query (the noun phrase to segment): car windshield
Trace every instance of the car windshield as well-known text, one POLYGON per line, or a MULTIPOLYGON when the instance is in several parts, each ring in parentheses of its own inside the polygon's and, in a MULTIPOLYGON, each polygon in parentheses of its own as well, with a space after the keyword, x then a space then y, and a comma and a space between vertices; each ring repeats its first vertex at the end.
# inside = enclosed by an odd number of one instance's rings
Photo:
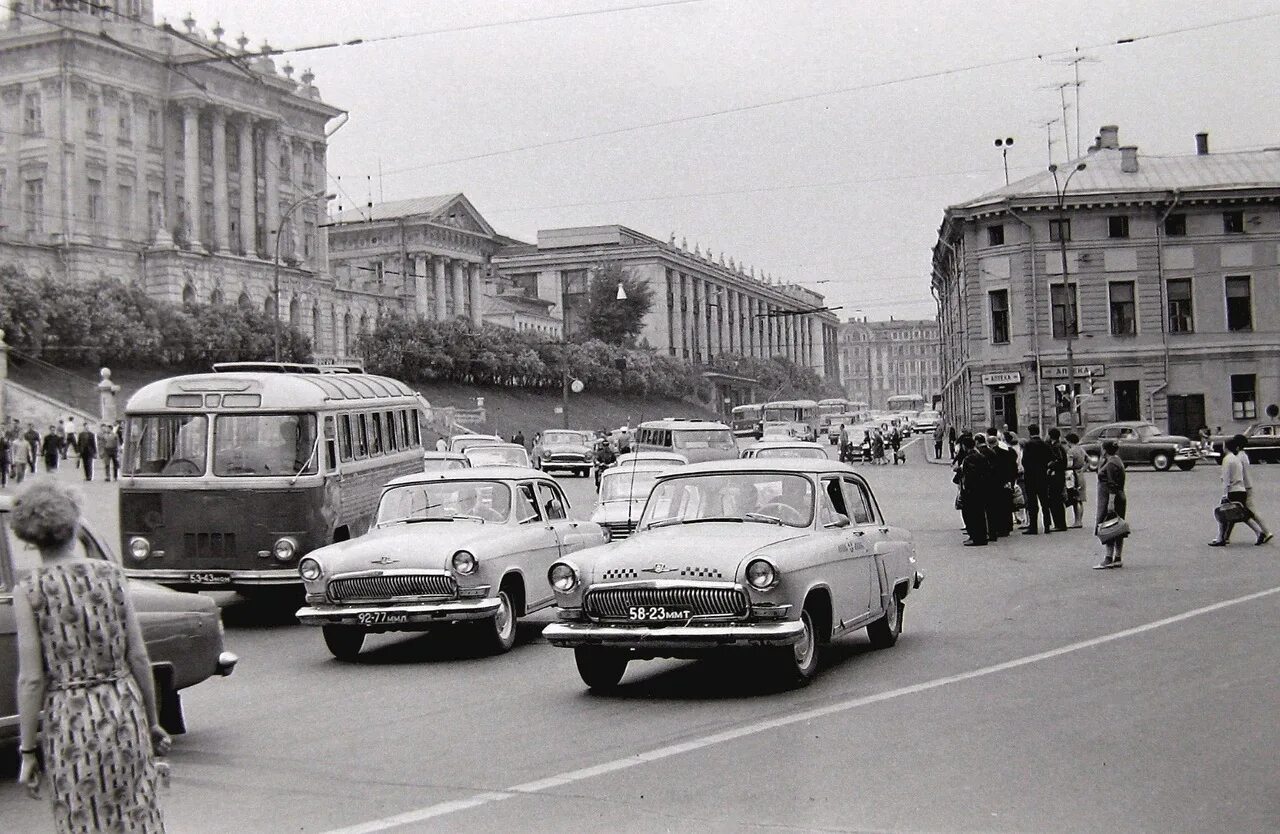
POLYGON ((732 431, 727 429, 721 430, 710 429, 712 430, 679 430, 673 431, 673 444, 675 448, 686 449, 707 449, 732 450, 736 448, 732 431))
POLYGON ((760 522, 807 528, 813 519, 814 497, 812 485, 807 477, 799 474, 770 472, 728 473, 721 472, 671 478, 656 485, 646 504, 641 523, 641 528, 711 521, 760 522))
POLYGON ((584 437, 581 433, 574 431, 562 431, 548 431, 543 433, 542 440, 543 445, 586 445, 586 441, 584 437))
POLYGON ((529 466, 527 455, 523 447, 505 447, 476 445, 468 448, 464 453, 473 466, 498 465, 529 466))
POLYGON ((396 524, 433 521, 449 522, 457 519, 497 522, 507 520, 512 502, 510 488, 505 482, 488 480, 438 481, 401 485, 385 490, 378 505, 376 525, 380 527, 396 524))
POLYGON ((605 473, 601 479, 599 498, 601 502, 634 499, 642 499, 649 494, 655 483, 658 472, 642 470, 635 471, 624 470, 605 473))
POLYGON ((457 452, 461 452, 470 446, 486 444, 492 444, 496 442, 498 438, 482 436, 469 437, 465 436, 460 436, 452 438, 451 445, 451 451, 457 452))
POLYGON ((202 476, 206 470, 206 456, 208 419, 205 415, 191 414, 173 414, 169 415, 143 415, 129 417, 126 424, 126 442, 123 466, 124 474, 139 477, 169 476, 181 477, 202 476))
POLYGON ((800 458, 819 459, 827 457, 825 453, 821 448, 816 449, 792 447, 782 447, 778 448, 763 448, 756 451, 755 458, 800 458))
POLYGON ((251 415, 220 415, 215 419, 214 435, 213 471, 216 476, 294 476, 300 474, 315 474, 318 470, 318 449, 315 416, 310 414, 255 414, 251 415))

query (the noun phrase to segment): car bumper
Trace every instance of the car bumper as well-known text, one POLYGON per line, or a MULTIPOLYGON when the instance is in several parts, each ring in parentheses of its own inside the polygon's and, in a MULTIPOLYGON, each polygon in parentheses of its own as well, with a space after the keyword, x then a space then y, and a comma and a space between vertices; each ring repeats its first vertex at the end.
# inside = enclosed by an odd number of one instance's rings
POLYGON ((1175 463, 1179 463, 1191 461, 1198 461, 1202 459, 1202 454, 1196 451, 1186 452, 1176 452, 1173 458, 1175 463))
POLYGON ((300 585, 302 581, 295 567, 275 570, 225 570, 147 569, 127 568, 125 572, 129 578, 149 581, 171 587, 200 590, 229 590, 239 587, 278 587, 300 585))
POLYGON ((496 597, 474 600, 456 600, 444 602, 391 605, 320 605, 301 608, 295 614, 303 625, 350 625, 366 627, 405 628, 423 627, 437 623, 486 619, 496 615, 501 603, 496 597))
POLYGON ((552 623, 543 630, 543 637, 552 645, 562 647, 604 646, 624 648, 680 650, 690 649, 757 646, 788 646, 799 642, 803 635, 803 625, 798 621, 738 624, 649 626, 584 623, 552 623))

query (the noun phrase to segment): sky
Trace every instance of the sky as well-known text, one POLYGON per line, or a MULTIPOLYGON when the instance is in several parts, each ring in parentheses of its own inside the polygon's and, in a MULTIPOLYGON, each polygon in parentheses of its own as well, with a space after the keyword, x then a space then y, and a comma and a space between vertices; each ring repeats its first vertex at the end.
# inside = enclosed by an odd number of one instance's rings
POLYGON ((1209 132, 1211 151, 1280 146, 1280 111, 1271 95, 1280 71, 1280 4, 1260 1, 992 2, 789 0, 360 0, 156 0, 156 15, 176 25, 190 12, 206 32, 220 21, 230 42, 240 35, 281 48, 402 34, 398 39, 276 57, 313 72, 323 98, 351 115, 330 141, 331 208, 462 191, 498 231, 531 242, 539 229, 617 223, 658 238, 681 240, 821 293, 842 318, 933 317, 929 289, 931 250, 946 207, 1004 185, 999 137, 1015 139, 1007 158, 1012 179, 1030 175, 1087 147, 1103 124, 1119 124, 1121 144, 1137 144, 1140 154, 1191 154, 1196 132, 1209 132))

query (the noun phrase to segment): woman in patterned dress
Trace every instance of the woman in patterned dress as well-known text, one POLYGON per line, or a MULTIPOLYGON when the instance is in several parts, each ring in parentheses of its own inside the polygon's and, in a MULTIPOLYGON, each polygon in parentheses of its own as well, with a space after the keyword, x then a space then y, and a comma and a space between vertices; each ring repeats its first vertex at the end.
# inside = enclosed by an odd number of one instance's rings
POLYGON ((126 589, 123 571, 114 564, 77 555, 75 546, 81 508, 72 493, 51 481, 39 481, 25 490, 15 501, 10 523, 16 537, 39 548, 42 563, 20 581, 14 601, 19 646, 20 780, 38 798, 42 776, 47 776, 56 829, 61 834, 96 832, 163 832, 164 827, 157 799, 157 771, 154 756, 167 754, 170 738, 158 724, 154 682, 141 630, 126 589))

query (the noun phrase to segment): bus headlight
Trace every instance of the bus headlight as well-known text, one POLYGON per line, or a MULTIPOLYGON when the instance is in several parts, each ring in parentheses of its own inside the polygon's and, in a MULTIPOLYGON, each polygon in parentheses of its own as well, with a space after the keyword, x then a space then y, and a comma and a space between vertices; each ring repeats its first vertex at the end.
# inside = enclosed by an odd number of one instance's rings
POLYGON ((321 567, 317 560, 310 558, 304 558, 299 565, 299 573, 302 579, 309 582, 319 579, 322 573, 321 567))
POLYGON ((278 539, 273 546, 273 554, 276 559, 281 562, 286 562, 291 560, 296 556, 298 549, 298 544, 296 540, 289 536, 285 536, 278 539))
POLYGON ((151 547, 150 543, 145 537, 135 536, 128 541, 129 551, 132 558, 138 561, 143 561, 151 554, 151 547))
POLYGON ((578 583, 578 577, 573 567, 562 562, 553 565, 549 570, 548 579, 554 590, 561 593, 568 593, 574 590, 578 583))
POLYGON ((465 550, 460 550, 453 555, 452 560, 452 566, 454 571, 461 575, 471 575, 476 571, 477 563, 474 555, 465 550))
POLYGON ((775 587, 778 583, 778 573, 775 567, 769 562, 763 559, 757 559, 748 564, 746 570, 746 580, 754 589, 764 591, 775 587))

